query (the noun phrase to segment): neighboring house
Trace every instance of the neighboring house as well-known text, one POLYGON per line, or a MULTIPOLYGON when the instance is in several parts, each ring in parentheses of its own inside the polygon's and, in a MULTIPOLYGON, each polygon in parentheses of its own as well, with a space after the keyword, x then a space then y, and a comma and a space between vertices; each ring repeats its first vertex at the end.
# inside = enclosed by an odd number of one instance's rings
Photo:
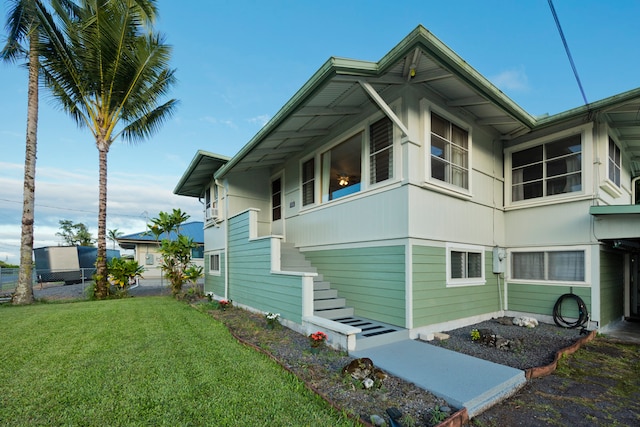
MULTIPOLYGON (((159 244, 154 235, 147 231, 117 237, 117 242, 122 249, 134 249, 134 259, 145 268, 143 275, 143 279, 160 279, 162 276, 161 266, 162 260, 159 250, 159 244)), ((191 238, 198 246, 192 250, 192 262, 196 265, 204 267, 204 233, 203 228, 205 224, 201 221, 183 223, 180 228, 180 233, 191 238)), ((176 234, 173 231, 168 238, 172 240, 176 238, 176 234)), ((160 240, 167 238, 165 234, 160 236, 160 240)))
MULTIPOLYGON (((205 292, 262 312, 279 312, 289 327, 305 332, 321 329, 331 334, 332 344, 354 349, 368 333, 363 321, 382 333, 388 328, 404 331, 412 337, 470 324, 496 316, 525 314, 552 323, 553 306, 562 294, 573 293, 584 299, 590 315, 589 328, 602 328, 625 317, 639 317, 638 274, 640 239, 640 205, 636 205, 640 180, 640 88, 552 116, 537 118, 527 113, 423 27, 419 26, 378 62, 330 58, 235 157, 227 158, 200 150, 174 190, 176 194, 201 198, 205 203, 205 292)), ((562 317, 578 318, 577 305, 564 304, 562 317)))

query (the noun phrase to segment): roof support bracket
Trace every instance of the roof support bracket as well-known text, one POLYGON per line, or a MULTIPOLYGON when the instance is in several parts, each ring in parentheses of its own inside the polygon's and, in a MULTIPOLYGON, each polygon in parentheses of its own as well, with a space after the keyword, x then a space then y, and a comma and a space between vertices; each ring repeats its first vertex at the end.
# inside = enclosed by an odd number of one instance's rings
POLYGON ((409 140, 414 141, 416 140, 411 137, 409 130, 407 128, 397 115, 395 114, 391 108, 368 82, 361 80, 357 80, 360 85, 368 94, 384 113, 385 115, 389 117, 392 121, 402 132, 409 140))

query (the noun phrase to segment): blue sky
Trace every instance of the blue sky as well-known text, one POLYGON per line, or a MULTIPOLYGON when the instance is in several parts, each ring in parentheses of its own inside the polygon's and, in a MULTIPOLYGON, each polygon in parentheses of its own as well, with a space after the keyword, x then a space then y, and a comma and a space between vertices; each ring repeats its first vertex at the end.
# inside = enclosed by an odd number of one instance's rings
MULTIPOLYGON (((236 154, 330 56, 378 61, 420 23, 533 116, 558 113, 584 104, 547 1, 461 0, 448 2, 425 0, 396 2, 384 1, 194 1, 158 0, 160 16, 156 26, 173 46, 172 66, 177 69, 178 82, 171 95, 181 102, 175 116, 152 138, 133 147, 117 140, 109 151, 108 180, 108 228, 130 233, 144 231, 147 217, 178 207, 190 213, 192 221, 203 218, 199 201, 171 194, 198 148, 229 156, 236 154)), ((58 245, 59 220, 66 219, 84 223, 97 235, 97 149, 89 132, 78 128, 55 104, 43 89, 41 100, 36 181, 35 247, 58 245)), ((640 2, 634 0, 600 1, 557 0, 553 1, 589 102, 599 100, 640 86, 638 59, 640 2)), ((26 69, 0 63, 0 260, 18 264, 26 119, 26 69)), ((1 22, 6 22, 7 2, 0 2, 1 22)), ((1 30, 0 41, 4 43, 5 31, 1 30)))

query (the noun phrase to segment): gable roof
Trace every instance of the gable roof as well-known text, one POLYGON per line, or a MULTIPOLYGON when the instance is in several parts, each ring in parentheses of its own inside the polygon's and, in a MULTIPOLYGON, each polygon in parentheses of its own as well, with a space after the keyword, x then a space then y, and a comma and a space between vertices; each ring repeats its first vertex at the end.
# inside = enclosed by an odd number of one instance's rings
POLYGON ((228 162, 230 158, 228 157, 212 153, 202 150, 198 150, 187 169, 174 189, 174 194, 195 197, 203 197, 206 186, 213 178, 214 173, 221 167, 228 162))
MULTIPOLYGON (((400 89, 406 84, 414 85, 451 107, 460 109, 481 124, 493 127, 497 133, 508 138, 530 130, 536 120, 422 26, 419 26, 378 62, 359 61, 332 57, 310 79, 252 139, 228 162, 217 171, 216 177, 221 178, 232 170, 241 171, 272 166, 281 163, 289 156, 302 150, 308 144, 319 138, 326 137, 343 122, 358 114, 375 108, 384 109, 380 102, 382 95, 400 89)), ((395 117, 391 117, 398 126, 406 132, 403 124, 395 117)), ((393 116, 393 112, 385 111, 387 115, 393 116)))
MULTIPOLYGON (((136 244, 145 242, 152 243, 156 242, 156 237, 147 230, 147 231, 130 234, 122 236, 116 239, 119 245, 124 249, 133 249, 136 244)), ((204 244, 204 223, 202 222, 195 221, 182 224, 180 227, 181 234, 190 237, 196 243, 200 245, 204 244)), ((175 240, 177 236, 176 232, 171 232, 168 237, 171 240, 175 240)), ((160 240, 167 238, 166 233, 160 236, 160 240)))

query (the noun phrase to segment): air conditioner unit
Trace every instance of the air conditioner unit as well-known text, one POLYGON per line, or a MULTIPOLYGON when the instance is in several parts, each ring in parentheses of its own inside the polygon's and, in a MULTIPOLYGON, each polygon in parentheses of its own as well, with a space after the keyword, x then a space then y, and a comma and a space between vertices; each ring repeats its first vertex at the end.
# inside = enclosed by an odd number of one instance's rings
POLYGON ((210 207, 205 210, 205 219, 208 220, 217 220, 219 215, 218 212, 218 208, 214 208, 210 207))

